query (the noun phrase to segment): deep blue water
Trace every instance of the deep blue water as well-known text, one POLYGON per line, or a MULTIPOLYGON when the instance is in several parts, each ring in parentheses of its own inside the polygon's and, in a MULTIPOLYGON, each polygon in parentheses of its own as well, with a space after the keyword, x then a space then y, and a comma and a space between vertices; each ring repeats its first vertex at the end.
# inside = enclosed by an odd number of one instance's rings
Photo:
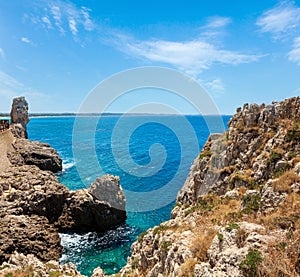
POLYGON ((174 205, 176 194, 185 181, 191 165, 206 141, 210 133, 223 131, 226 127, 230 117, 225 115, 221 118, 213 116, 206 117, 198 116, 152 116, 104 116, 99 121, 97 117, 56 117, 32 118, 28 125, 29 139, 50 143, 59 153, 63 159, 63 171, 57 175, 60 182, 73 190, 85 188, 101 175, 107 173, 120 176, 120 181, 127 198, 127 204, 128 218, 126 224, 102 234, 90 233, 84 235, 70 234, 62 234, 62 243, 64 247, 64 252, 60 262, 74 262, 82 274, 91 275, 93 268, 100 266, 109 274, 117 272, 125 263, 130 251, 130 247, 140 233, 170 218, 170 211, 174 205), (78 127, 73 135, 74 121, 78 127), (97 165, 94 161, 96 156, 97 165))

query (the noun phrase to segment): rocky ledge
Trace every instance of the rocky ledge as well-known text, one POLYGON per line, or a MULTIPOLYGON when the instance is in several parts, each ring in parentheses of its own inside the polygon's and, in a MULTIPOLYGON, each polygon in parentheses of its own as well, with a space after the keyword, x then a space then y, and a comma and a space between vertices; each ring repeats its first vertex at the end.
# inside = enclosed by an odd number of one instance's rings
POLYGON ((145 276, 149 277, 180 276, 215 277, 224 276, 300 276, 300 130, 300 96, 267 105, 245 104, 242 110, 240 107, 230 121, 228 131, 223 134, 211 136, 192 166, 190 173, 177 198, 176 204, 172 211, 172 219, 143 233, 132 246, 131 254, 126 265, 117 276, 145 276))

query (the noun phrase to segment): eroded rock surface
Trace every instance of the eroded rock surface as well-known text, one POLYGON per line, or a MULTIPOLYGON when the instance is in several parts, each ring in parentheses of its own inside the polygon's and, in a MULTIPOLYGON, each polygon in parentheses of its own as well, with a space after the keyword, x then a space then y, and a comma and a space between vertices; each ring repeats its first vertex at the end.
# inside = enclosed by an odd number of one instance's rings
POLYGON ((14 143, 13 142, 14 151, 9 152, 8 155, 11 164, 16 165, 34 165, 38 166, 42 170, 49 170, 55 173, 62 170, 62 160, 55 149, 51 148, 49 144, 36 141, 32 141, 25 139, 16 139, 14 143))
POLYGON ((24 97, 18 97, 13 99, 12 107, 11 110, 10 115, 11 119, 11 123, 10 127, 13 134, 18 138, 28 138, 27 130, 26 126, 29 121, 28 110, 28 104, 24 97))

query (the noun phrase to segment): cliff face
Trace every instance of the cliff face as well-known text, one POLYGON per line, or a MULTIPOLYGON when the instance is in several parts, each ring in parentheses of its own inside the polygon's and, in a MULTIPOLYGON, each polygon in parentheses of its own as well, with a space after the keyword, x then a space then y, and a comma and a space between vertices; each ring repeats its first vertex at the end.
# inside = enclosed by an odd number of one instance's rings
POLYGON ((217 276, 299 276, 300 272, 300 188, 300 97, 269 105, 245 104, 243 108, 238 110, 229 123, 228 131, 224 134, 211 136, 192 166, 188 177, 177 198, 177 202, 172 212, 172 219, 142 234, 132 247, 132 252, 127 264, 120 272, 120 276, 200 276, 204 277, 217 276))

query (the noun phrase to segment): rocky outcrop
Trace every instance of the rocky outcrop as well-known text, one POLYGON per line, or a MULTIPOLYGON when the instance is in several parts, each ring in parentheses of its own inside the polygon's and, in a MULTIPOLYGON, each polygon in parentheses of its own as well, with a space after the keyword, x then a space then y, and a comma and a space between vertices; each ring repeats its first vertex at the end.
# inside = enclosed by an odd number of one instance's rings
POLYGON ((203 277, 230 276, 300 276, 300 221, 300 131, 300 96, 280 102, 267 105, 245 104, 243 108, 239 108, 229 123, 228 131, 223 134, 210 136, 199 156, 195 160, 188 177, 182 189, 178 194, 176 204, 172 211, 172 219, 140 235, 138 241, 134 243, 127 264, 120 272, 120 276, 199 276, 203 277))
POLYGON ((34 215, 29 216, 27 215, 8 215, 10 214, 0 217, 0 227, 1 225, 0 234, 0 264, 8 260, 11 254, 15 251, 25 254, 32 254, 43 261, 48 261, 54 259, 58 260, 62 252, 62 248, 60 244, 60 239, 56 228, 51 225, 45 217, 34 215))
POLYGON ((94 183, 92 183, 88 190, 90 194, 98 200, 103 202, 112 207, 118 210, 125 211, 126 200, 125 199, 125 195, 120 185, 120 178, 116 176, 114 176, 107 174, 107 175, 100 177, 102 178, 97 178, 94 183))
POLYGON ((66 201, 64 208, 60 217, 58 220, 57 224, 61 230, 66 231, 84 232, 93 231, 101 232, 109 229, 124 223, 126 219, 125 202, 125 197, 122 189, 119 183, 119 178, 111 175, 105 175, 94 182, 89 189, 85 189, 77 191, 70 192, 66 201))
POLYGON ((35 141, 31 141, 26 139, 16 139, 13 145, 14 151, 8 152, 8 157, 11 163, 11 164, 20 166, 21 165, 35 165, 42 170, 47 170, 51 171, 55 173, 62 170, 62 160, 55 149, 51 148, 49 144, 35 141))
MULTIPOLYGON (((24 232, 21 236, 22 227, 19 234, 14 228, 8 234, 6 229, 2 231, 7 235, 0 237, 0 243, 5 246, 6 252, 0 252, 0 259, 7 259, 8 255, 16 251, 23 253, 37 254, 33 251, 32 244, 28 243, 28 239, 34 241, 41 253, 44 251, 51 253, 46 237, 39 234, 44 227, 44 231, 57 236, 58 243, 52 244, 58 254, 59 255, 47 256, 49 259, 58 258, 61 252, 60 240, 58 237, 58 232, 74 231, 78 232, 101 231, 110 229, 122 223, 126 220, 126 210, 117 210, 108 203, 114 197, 109 192, 105 191, 105 187, 101 188, 97 187, 104 181, 111 180, 115 180, 115 186, 119 188, 118 194, 123 195, 122 189, 118 182, 118 178, 110 175, 97 179, 98 181, 93 186, 93 190, 100 191, 102 190, 104 195, 109 195, 107 200, 99 200, 90 194, 89 190, 85 189, 75 191, 71 191, 58 182, 54 174, 49 171, 43 171, 35 166, 22 165, 24 166, 11 167, 0 174, 0 222, 5 219, 2 224, 8 220, 23 218, 32 220, 32 224, 23 224, 24 232), (33 227, 40 218, 38 227, 33 227), (7 240, 15 242, 7 245, 7 240), (32 236, 36 236, 36 240, 32 239, 32 236)), ((45 260, 42 256, 37 255, 40 259, 45 260)), ((12 223, 11 227, 17 225, 12 223)), ((125 198, 122 204, 125 205, 125 198)))
POLYGON ((43 277, 54 276, 64 276, 85 277, 79 273, 74 264, 70 263, 61 265, 56 261, 52 260, 47 262, 43 262, 36 257, 36 255, 29 254, 25 255, 22 253, 14 252, 10 257, 8 261, 3 263, 0 267, 0 276, 39 276, 43 277))
POLYGON ((11 123, 10 127, 13 134, 18 138, 26 138, 27 140, 28 136, 26 126, 29 121, 28 110, 28 104, 24 97, 18 97, 13 99, 12 107, 11 110, 10 115, 11 119, 11 123))

